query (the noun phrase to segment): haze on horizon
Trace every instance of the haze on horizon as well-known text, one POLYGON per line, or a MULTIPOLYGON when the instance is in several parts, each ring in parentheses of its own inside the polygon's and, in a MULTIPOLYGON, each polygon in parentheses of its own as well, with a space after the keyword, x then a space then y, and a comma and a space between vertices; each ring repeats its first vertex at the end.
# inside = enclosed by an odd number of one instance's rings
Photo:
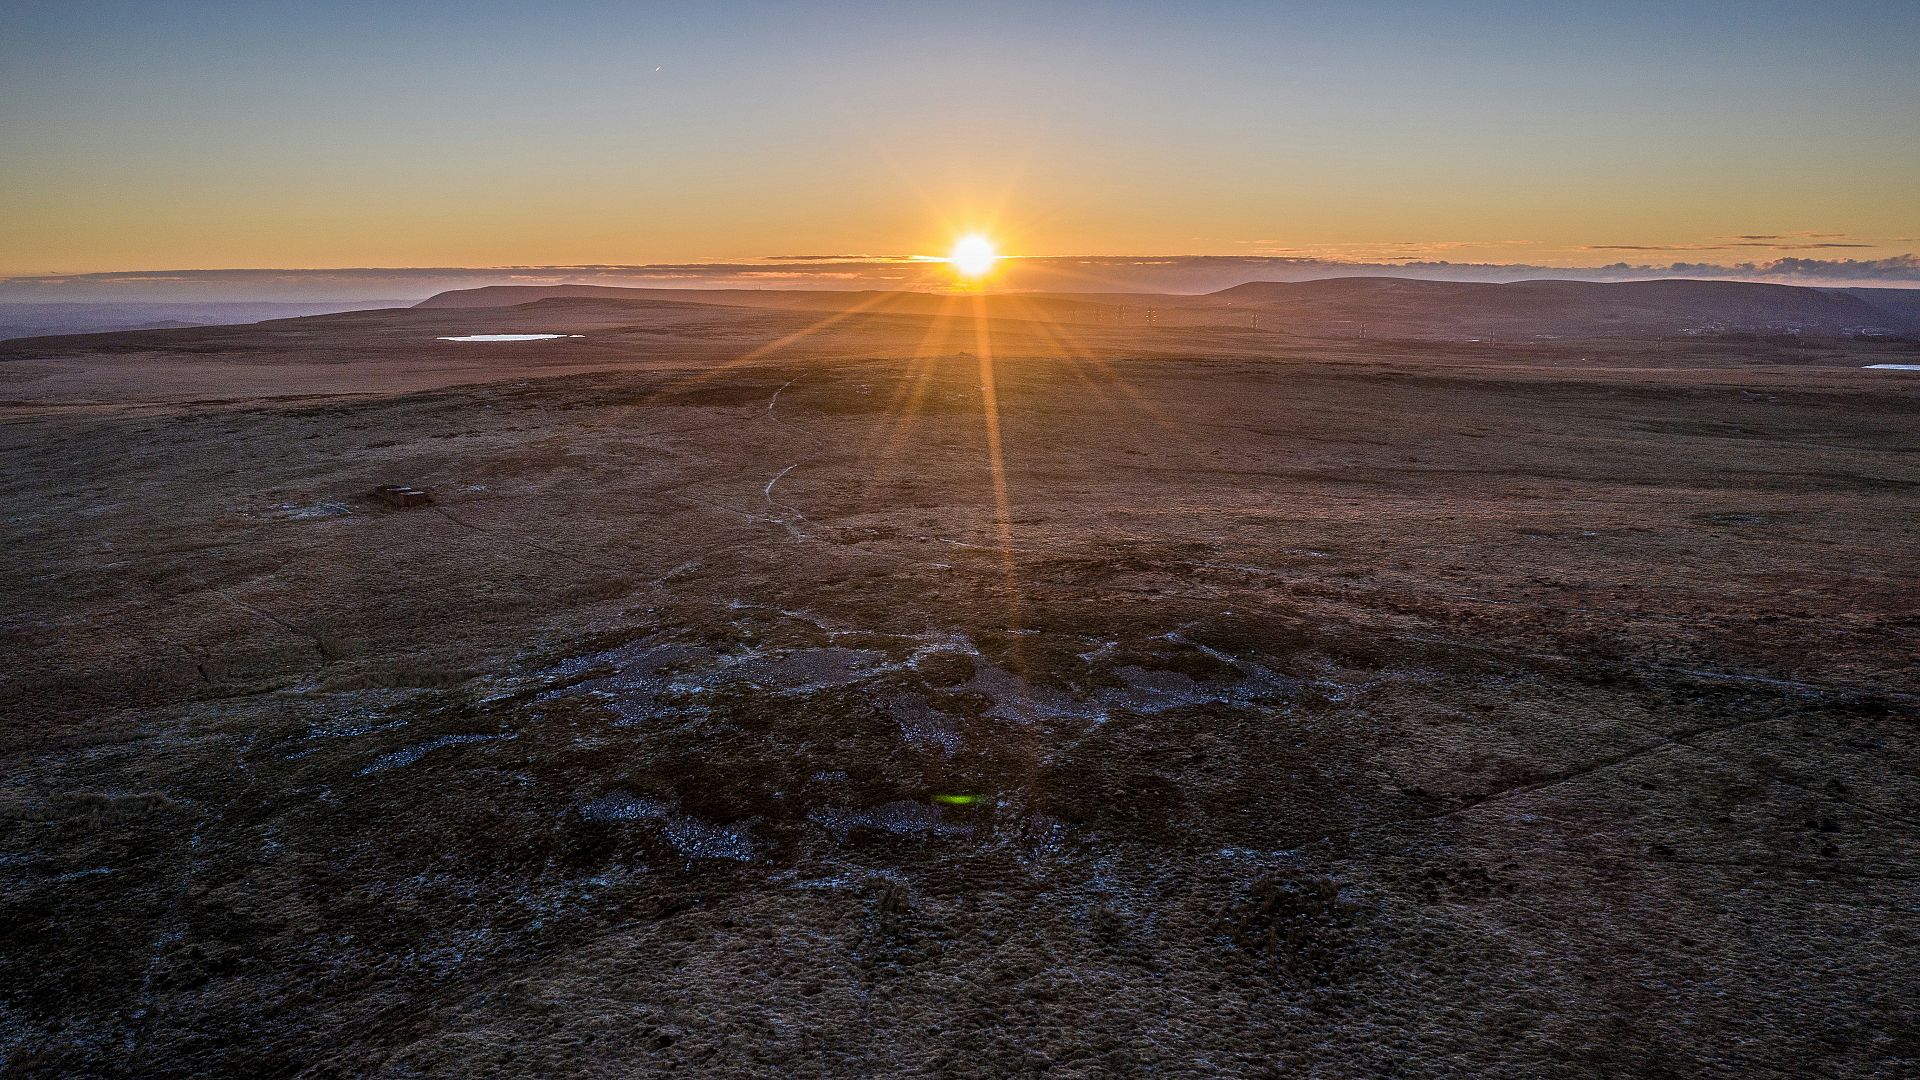
POLYGON ((607 3, 280 6, 223 3, 11 5, 0 22, 0 276, 236 267, 402 267, 678 263, 805 255, 938 255, 965 230, 987 229, 1007 252, 1030 255, 1261 255, 1383 263, 1434 259, 1579 267, 1631 262, 1897 258, 1920 247, 1920 64, 1920 6, 1887 1, 1818 6, 1775 3, 1624 3, 1578 12, 1527 4, 1193 4, 1176 13, 1137 5, 846 5, 831 13, 771 2, 718 11, 607 3))

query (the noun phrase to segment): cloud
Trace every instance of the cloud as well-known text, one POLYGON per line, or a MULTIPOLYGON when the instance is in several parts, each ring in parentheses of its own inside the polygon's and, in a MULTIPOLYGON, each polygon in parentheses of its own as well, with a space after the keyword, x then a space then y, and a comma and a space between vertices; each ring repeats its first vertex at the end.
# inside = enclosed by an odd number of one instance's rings
POLYGON ((892 255, 839 254, 835 255, 778 255, 765 257, 766 261, 777 262, 823 262, 846 261, 869 262, 901 262, 914 261, 914 256, 892 255))
POLYGON ((1391 241, 1360 244, 1295 246, 1281 244, 1277 241, 1239 240, 1236 245, 1254 248, 1256 255, 1315 259, 1361 263, 1384 263, 1433 258, 1450 251, 1507 247, 1538 247, 1538 242, 1527 240, 1475 240, 1437 240, 1391 241))
POLYGON ((1841 233, 1828 233, 1809 231, 1797 231, 1788 233, 1760 233, 1719 236, 1696 242, 1672 244, 1608 244, 1588 245, 1576 250, 1649 252, 1726 251, 1741 249, 1759 249, 1785 252, 1792 251, 1834 249, 1868 249, 1882 247, 1882 244, 1841 233))
MULTIPOLYGON (((1920 285, 1920 257, 1908 254, 1888 258, 1867 260, 1826 260, 1792 257, 1782 258, 1755 268, 1763 276, 1775 278, 1812 278, 1822 280, 1849 280, 1894 281, 1920 285)), ((1740 268, 1720 268, 1722 276, 1742 276, 1752 264, 1745 264, 1740 268)))
POLYGON ((1586 245, 1578 250, 1601 251, 1621 251, 1654 252, 1716 250, 1724 250, 1728 245, 1699 244, 1669 245, 1603 244, 1605 245, 1586 245))

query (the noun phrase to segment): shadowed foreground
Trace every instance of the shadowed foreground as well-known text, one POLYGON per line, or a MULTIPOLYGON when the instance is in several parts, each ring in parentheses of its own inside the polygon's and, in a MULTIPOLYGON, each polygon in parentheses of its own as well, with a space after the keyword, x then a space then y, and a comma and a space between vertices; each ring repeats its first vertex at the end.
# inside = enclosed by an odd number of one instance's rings
POLYGON ((238 327, 15 342, 0 348, 5 519, 0 1037, 19 1076, 939 1075, 1906 1076, 1920 1068, 1920 847, 1916 683, 1920 377, 1858 368, 1916 360, 1912 345, 1709 339, 1491 344, 1317 342, 1232 330, 1096 328, 859 315, 811 333, 820 315, 555 299, 522 310, 384 312, 238 327), (587 335, 553 342, 455 346, 435 335, 533 329, 587 335), (392 510, 365 495, 380 483, 427 487, 433 506, 392 510))

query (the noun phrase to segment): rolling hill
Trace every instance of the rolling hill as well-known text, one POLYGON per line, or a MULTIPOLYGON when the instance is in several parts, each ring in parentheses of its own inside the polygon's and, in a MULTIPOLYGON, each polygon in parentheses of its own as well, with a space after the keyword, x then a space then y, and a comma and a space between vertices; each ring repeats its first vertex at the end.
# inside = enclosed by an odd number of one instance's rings
MULTIPOLYGON (((1501 340, 1748 333, 1870 336, 1920 333, 1920 290, 1816 288, 1762 283, 1674 279, 1615 283, 1545 280, 1494 284, 1379 277, 1350 277, 1298 282, 1251 282, 1208 294, 990 294, 979 299, 992 316, 1078 323, 1179 326, 1239 326, 1311 336, 1460 340, 1501 340)), ((966 313, 977 309, 968 298, 929 293, 756 290, 674 290, 567 285, 559 286, 494 286, 441 293, 416 306, 423 308, 500 308, 553 298, 669 300, 728 306, 885 314, 966 313)))

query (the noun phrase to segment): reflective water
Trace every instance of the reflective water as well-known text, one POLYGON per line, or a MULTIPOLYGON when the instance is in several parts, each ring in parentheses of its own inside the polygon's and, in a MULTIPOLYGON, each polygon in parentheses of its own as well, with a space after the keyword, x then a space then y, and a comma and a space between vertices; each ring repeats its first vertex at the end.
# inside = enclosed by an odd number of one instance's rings
POLYGON ((1920 371, 1920 364, 1875 364, 1871 365, 1866 365, 1864 369, 1869 370, 1888 370, 1911 371, 1920 371))
POLYGON ((460 342, 511 342, 583 337, 584 335, 568 335, 545 333, 536 334, 480 334, 460 336, 440 336, 437 340, 460 342))

